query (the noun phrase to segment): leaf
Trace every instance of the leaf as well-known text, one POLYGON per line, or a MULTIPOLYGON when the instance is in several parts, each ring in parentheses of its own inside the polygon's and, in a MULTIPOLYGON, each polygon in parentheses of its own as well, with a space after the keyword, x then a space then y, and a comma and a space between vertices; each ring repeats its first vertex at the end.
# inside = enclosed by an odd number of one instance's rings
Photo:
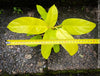
POLYGON ((60 46, 57 44, 53 46, 54 52, 57 53, 60 51, 60 46))
POLYGON ((14 9, 12 10, 17 11, 17 8, 15 7, 12 8, 14 9))
MULTIPOLYGON (((68 52, 72 57, 78 50, 78 45, 76 44, 61 44, 68 52)), ((58 28, 56 35, 58 39, 74 39, 69 33, 61 28, 59 30, 58 28)))
POLYGON ((92 22, 82 19, 76 18, 71 18, 64 20, 62 23, 62 28, 69 32, 70 34, 75 35, 79 35, 88 33, 93 30, 96 26, 96 24, 92 22))
MULTIPOLYGON (((34 35, 31 39, 30 37, 30 40, 42 39, 41 35, 37 35, 35 37, 34 35)), ((35 47, 39 45, 35 44, 33 45, 26 45, 30 47, 35 47)))
POLYGON ((47 17, 45 21, 47 22, 50 27, 52 27, 56 24, 58 16, 58 11, 55 5, 51 6, 51 7, 48 12, 47 17))
POLYGON ((34 34, 32 34, 27 34, 27 36, 30 36, 34 34))
MULTIPOLYGON (((42 56, 46 59, 48 59, 49 55, 50 57, 51 50, 54 44, 45 44, 41 45, 41 52, 42 56)), ((50 29, 46 31, 43 38, 44 40, 48 39, 47 40, 57 39, 56 36, 56 30, 55 30, 50 29)))
POLYGON ((46 11, 42 6, 38 5, 36 5, 38 13, 39 13, 44 20, 45 20, 47 16, 47 12, 46 11))
POLYGON ((31 17, 21 17, 16 19, 15 19, 9 23, 10 24, 6 27, 13 32, 20 33, 33 34, 40 34, 45 32, 45 30, 46 32, 48 28, 47 27, 46 21, 45 23, 43 20, 37 18, 31 17))
POLYGON ((48 59, 49 55, 50 57, 51 50, 53 46, 53 45, 46 44, 48 45, 43 44, 41 47, 41 53, 43 57, 43 58, 48 59))

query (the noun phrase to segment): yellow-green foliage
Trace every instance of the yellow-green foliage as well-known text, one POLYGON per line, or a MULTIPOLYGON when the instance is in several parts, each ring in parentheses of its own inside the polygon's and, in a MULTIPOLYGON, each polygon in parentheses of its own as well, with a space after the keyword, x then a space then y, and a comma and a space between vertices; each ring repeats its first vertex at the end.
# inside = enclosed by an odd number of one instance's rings
MULTIPOLYGON (((36 36, 30 39, 41 39, 40 35, 37 34, 41 34, 44 33, 43 38, 43 40, 48 39, 48 40, 57 39, 75 39, 70 35, 79 35, 88 33, 93 30, 96 26, 96 24, 92 22, 82 19, 77 18, 73 18, 65 19, 60 25, 56 26, 55 25, 57 21, 58 17, 58 11, 55 5, 51 6, 51 7, 47 13, 46 11, 42 6, 38 5, 37 4, 37 9, 42 18, 43 19, 40 19, 32 17, 21 17, 14 20, 10 22, 8 26, 6 27, 13 32, 20 33, 25 33, 30 35, 35 34, 36 36)), ((47 60, 50 55, 52 47, 53 48, 55 53, 58 53, 60 49, 59 45, 49 44, 47 45, 41 45, 41 52, 42 56, 47 60)), ((78 50, 78 44, 61 44, 72 57, 78 50)), ((31 47, 37 46, 38 45, 27 45, 31 47)))

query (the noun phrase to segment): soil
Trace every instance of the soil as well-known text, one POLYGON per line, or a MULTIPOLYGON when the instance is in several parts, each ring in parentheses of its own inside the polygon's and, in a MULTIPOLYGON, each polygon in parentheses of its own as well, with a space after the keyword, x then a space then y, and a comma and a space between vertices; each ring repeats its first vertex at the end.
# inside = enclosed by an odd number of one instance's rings
MULTIPOLYGON (((10 74, 27 73, 43 73, 46 71, 43 69, 47 68, 47 71, 51 71, 49 70, 55 71, 59 71, 59 70, 63 71, 67 70, 84 69, 97 69, 98 63, 98 56, 97 58, 98 52, 98 45, 93 45, 89 44, 79 45, 79 49, 77 53, 73 56, 70 56, 65 49, 61 46, 60 48, 60 52, 58 53, 54 53, 53 49, 52 52, 48 60, 46 60, 42 57, 41 53, 41 49, 40 46, 35 47, 21 46, 7 46, 5 43, 6 40, 11 39, 29 39, 33 36, 26 36, 26 34, 21 34, 12 32, 6 28, 6 27, 10 21, 16 18, 24 16, 29 16, 40 17, 36 10, 37 9, 23 8, 23 14, 21 14, 13 13, 13 10, 11 9, 5 9, 3 13, 3 14, 0 15, 0 50, 0 72, 6 72, 10 74)), ((76 7, 67 7, 63 6, 58 8, 59 13, 59 17, 58 21, 59 25, 64 19, 71 18, 82 18, 96 23, 97 25, 97 7, 94 7, 84 6, 84 8, 76 7)), ((87 34, 82 35, 78 36, 74 36, 74 38, 79 39, 98 38, 98 25, 93 31, 87 34)))

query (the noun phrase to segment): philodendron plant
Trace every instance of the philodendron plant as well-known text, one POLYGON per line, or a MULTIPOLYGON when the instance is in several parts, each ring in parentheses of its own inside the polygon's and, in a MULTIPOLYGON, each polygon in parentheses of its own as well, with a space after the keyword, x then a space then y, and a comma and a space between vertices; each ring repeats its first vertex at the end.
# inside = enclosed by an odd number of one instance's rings
MULTIPOLYGON (((15 19, 12 21, 11 21, 7 27, 7 28, 13 32, 20 33, 24 33, 28 35, 26 36, 31 35, 36 35, 31 38, 32 39, 41 39, 45 40, 60 39, 75 39, 70 35, 80 35, 88 33, 93 30, 96 26, 96 24, 92 22, 82 19, 78 18, 69 18, 64 20, 60 25, 56 26, 55 27, 58 17, 58 11, 55 5, 54 5, 50 7, 48 12, 46 12, 46 11, 42 6, 38 5, 37 6, 36 5, 37 9, 37 10, 41 16, 42 19, 37 18, 33 17, 22 17, 15 19)), ((60 49, 60 46, 56 44, 42 44, 41 47, 41 52, 42 56, 47 60, 50 55, 52 47, 53 48, 55 53, 58 53, 60 49)), ((72 57, 78 50, 78 44, 61 44, 72 57)), ((32 47, 38 46, 36 45, 26 45, 32 47)))

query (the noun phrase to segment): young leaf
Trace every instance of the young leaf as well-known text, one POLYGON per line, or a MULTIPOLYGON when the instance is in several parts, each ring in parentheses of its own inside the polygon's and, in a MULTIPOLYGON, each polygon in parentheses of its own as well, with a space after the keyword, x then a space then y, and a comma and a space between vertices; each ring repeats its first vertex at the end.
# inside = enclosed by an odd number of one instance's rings
MULTIPOLYGON (((31 39, 30 37, 30 40, 42 39, 41 35, 37 35, 35 37, 34 35, 31 39)), ((35 44, 33 45, 26 45, 30 47, 35 47, 39 45, 35 44)))
POLYGON ((46 11, 42 6, 38 5, 36 5, 38 13, 39 13, 44 20, 45 20, 47 16, 47 12, 46 11))
POLYGON ((70 34, 75 35, 79 35, 88 33, 93 30, 96 26, 96 24, 92 22, 82 19, 76 18, 69 18, 71 19, 67 19, 62 22, 62 28, 69 32, 70 34))
MULTIPOLYGON (((49 55, 50 57, 51 50, 54 44, 45 44, 47 45, 43 44, 45 45, 41 45, 41 52, 42 56, 46 59, 48 59, 49 55)), ((57 39, 56 36, 56 30, 55 30, 50 29, 46 31, 43 38, 44 40, 48 39, 47 40, 57 39)))
POLYGON ((25 36, 30 36, 34 34, 28 34, 25 36))
POLYGON ((13 10, 16 11, 17 11, 17 7, 13 7, 13 10))
POLYGON ((45 20, 48 24, 48 25, 52 27, 56 24, 58 16, 58 11, 55 5, 54 5, 51 7, 50 8, 48 12, 46 20, 45 20))
MULTIPOLYGON (((78 45, 76 44, 61 44, 68 52, 72 57, 78 50, 78 45)), ((56 35, 58 39, 74 39, 69 33, 61 28, 57 30, 56 35)))
POLYGON ((54 45, 53 48, 55 53, 58 53, 60 51, 60 47, 57 43, 57 45, 54 45))
POLYGON ((7 27, 7 28, 13 32, 20 33, 33 34, 40 34, 45 32, 45 30, 46 32, 48 28, 47 27, 47 23, 40 19, 32 17, 22 17, 15 19, 12 21, 11 21, 7 27))

